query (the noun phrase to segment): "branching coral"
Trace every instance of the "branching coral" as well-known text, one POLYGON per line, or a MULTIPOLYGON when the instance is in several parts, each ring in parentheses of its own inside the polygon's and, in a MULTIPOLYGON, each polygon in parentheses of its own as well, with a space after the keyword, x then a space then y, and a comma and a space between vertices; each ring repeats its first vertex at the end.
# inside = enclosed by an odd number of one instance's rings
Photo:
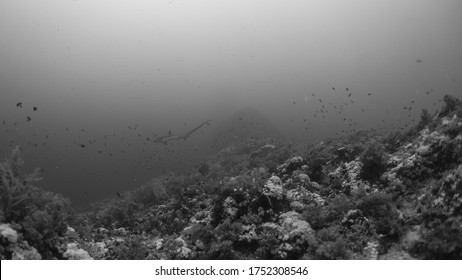
POLYGON ((60 195, 45 191, 32 184, 40 179, 40 171, 36 171, 27 175, 22 175, 21 167, 24 163, 21 157, 21 150, 17 146, 13 151, 11 159, 7 160, 0 164, 0 175, 1 179, 0 188, 0 204, 4 221, 18 224, 18 232, 22 233, 25 240, 39 251, 44 258, 57 258, 61 257, 57 244, 60 238, 64 235, 67 228, 66 222, 71 215, 70 204, 69 200, 60 195))
POLYGON ((33 173, 23 176, 21 172, 21 167, 23 166, 24 162, 21 156, 21 148, 17 145, 13 151, 10 159, 0 163, 0 204, 4 220, 14 220, 17 215, 21 215, 21 210, 24 209, 27 204, 33 198, 28 195, 29 189, 33 183, 41 180, 39 169, 36 169, 33 173))

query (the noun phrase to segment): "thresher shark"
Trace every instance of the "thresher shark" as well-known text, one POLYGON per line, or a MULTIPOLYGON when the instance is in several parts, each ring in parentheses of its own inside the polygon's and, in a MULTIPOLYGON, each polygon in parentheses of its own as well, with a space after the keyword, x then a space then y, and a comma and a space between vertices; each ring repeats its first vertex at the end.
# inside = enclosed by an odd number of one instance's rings
POLYGON ((201 124, 195 128, 183 135, 173 135, 169 129, 169 131, 168 135, 161 136, 154 139, 154 143, 161 143, 165 145, 166 145, 171 142, 181 140, 187 141, 185 140, 192 134, 205 125, 210 125, 211 120, 209 120, 201 124))

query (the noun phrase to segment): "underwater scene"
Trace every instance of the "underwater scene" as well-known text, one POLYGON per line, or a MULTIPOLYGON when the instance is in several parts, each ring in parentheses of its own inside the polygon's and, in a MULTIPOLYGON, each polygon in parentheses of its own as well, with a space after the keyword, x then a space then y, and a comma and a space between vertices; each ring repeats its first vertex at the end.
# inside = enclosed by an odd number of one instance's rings
POLYGON ((46 1, 2 0, 0 7, 0 260, 31 260, 217 260, 369 260, 462 259, 462 31, 462 2, 449 0, 373 1, 349 1, 167 0, 163 1, 55 0, 46 1))

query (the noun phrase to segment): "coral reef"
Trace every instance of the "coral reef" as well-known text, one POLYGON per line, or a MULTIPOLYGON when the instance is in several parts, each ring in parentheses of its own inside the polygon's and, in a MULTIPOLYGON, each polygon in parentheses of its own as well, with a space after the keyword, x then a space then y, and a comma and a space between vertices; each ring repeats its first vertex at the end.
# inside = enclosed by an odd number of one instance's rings
POLYGON ((420 122, 408 131, 383 136, 371 131, 362 131, 336 139, 331 139, 296 150, 293 146, 252 138, 229 146, 203 162, 193 174, 159 177, 134 190, 95 204, 90 212, 73 213, 68 200, 59 195, 44 191, 34 185, 41 175, 39 171, 23 176, 20 148, 14 150, 11 159, 0 163, 0 258, 6 259, 298 259, 462 259, 462 104, 455 98, 446 96, 444 109, 435 117, 423 110, 420 122))

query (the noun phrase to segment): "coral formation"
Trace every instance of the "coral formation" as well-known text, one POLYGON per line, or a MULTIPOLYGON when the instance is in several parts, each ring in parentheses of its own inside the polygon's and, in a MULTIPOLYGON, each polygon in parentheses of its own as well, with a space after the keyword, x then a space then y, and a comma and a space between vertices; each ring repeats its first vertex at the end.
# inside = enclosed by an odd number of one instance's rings
POLYGON ((1 224, 0 227, 0 233, 2 237, 6 239, 11 243, 16 243, 18 238, 17 232, 15 230, 11 228, 9 224, 1 224))
POLYGON ((64 252, 63 257, 64 257, 71 260, 87 260, 94 259, 90 257, 89 253, 82 249, 78 248, 78 245, 75 243, 71 243, 67 244, 67 250, 64 252))

